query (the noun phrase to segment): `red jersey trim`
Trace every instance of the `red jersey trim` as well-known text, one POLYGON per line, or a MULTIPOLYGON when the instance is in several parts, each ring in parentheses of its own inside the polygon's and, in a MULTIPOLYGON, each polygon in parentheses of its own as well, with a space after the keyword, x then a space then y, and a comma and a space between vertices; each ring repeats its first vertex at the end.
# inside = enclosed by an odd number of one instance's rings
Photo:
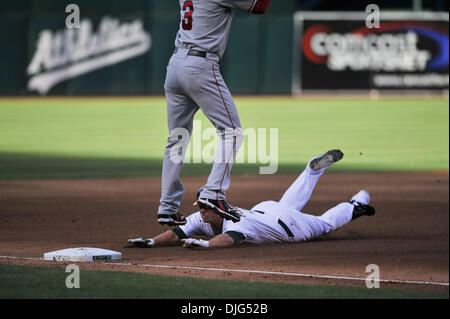
POLYGON ((249 11, 254 14, 264 14, 266 11, 271 1, 272 0, 255 0, 254 4, 252 6, 249 11))

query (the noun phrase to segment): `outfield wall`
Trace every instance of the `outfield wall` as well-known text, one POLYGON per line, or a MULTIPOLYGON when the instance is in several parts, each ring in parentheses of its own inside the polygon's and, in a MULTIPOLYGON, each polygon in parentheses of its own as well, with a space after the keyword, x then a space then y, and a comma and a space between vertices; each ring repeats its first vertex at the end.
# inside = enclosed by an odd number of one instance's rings
MULTIPOLYGON (((103 40, 98 51, 84 49, 74 53, 77 41, 71 41, 71 35, 65 24, 67 14, 64 9, 72 1, 32 0, 0 1, 0 38, 3 42, 0 58, 2 65, 0 76, 0 95, 135 95, 162 94, 167 63, 174 49, 174 40, 179 24, 179 1, 143 0, 122 1, 118 0, 77 0, 81 13, 82 29, 92 28, 90 32, 86 32, 86 41, 93 41, 96 36, 103 40), (129 32, 114 43, 109 43, 108 39, 117 35, 117 22, 121 28, 128 28, 129 32)), ((238 12, 235 17, 227 51, 222 62, 222 72, 234 94, 289 94, 291 86, 292 48, 292 33, 294 2, 290 0, 279 0, 271 5, 270 13, 264 16, 256 16, 243 12, 238 12)))
MULTIPOLYGON (((267 14, 257 16, 242 12, 236 12, 226 53, 221 62, 222 73, 233 94, 278 94, 327 93, 384 90, 402 91, 407 90, 433 91, 438 94, 448 89, 449 52, 448 39, 448 13, 398 12, 383 19, 380 29, 367 29, 365 25, 366 12, 296 12, 295 0, 278 0, 272 2, 267 14)), ((81 12, 81 29, 67 29, 66 24, 66 6, 72 1, 52 0, 17 0, 0 2, 0 38, 3 42, 0 52, 0 95, 20 95, 24 96, 45 95, 71 96, 84 95, 162 95, 166 66, 174 48, 174 40, 179 24, 179 1, 143 0, 76 0, 81 12)))

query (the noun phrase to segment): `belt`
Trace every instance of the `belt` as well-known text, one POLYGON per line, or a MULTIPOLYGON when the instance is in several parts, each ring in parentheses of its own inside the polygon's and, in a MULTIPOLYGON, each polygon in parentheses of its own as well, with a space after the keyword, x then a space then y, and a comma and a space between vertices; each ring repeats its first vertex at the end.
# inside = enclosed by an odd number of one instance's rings
POLYGON ((285 230, 289 237, 292 237, 290 238, 294 237, 294 234, 292 232, 284 222, 279 219, 278 222, 284 230, 285 230))
MULTIPOLYGON (((205 58, 207 57, 207 53, 203 51, 193 50, 192 49, 190 50, 189 51, 187 55, 200 57, 205 58)), ((177 53, 178 49, 177 47, 174 52, 175 53, 177 53)))

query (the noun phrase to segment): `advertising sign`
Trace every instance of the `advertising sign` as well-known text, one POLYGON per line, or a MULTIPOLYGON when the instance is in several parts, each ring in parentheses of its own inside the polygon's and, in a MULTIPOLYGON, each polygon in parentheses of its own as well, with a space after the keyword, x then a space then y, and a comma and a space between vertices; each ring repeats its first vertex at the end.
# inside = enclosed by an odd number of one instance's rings
POLYGON ((366 24, 366 14, 354 13, 296 13, 295 19, 293 95, 308 92, 390 90, 388 91, 411 90, 442 91, 449 88, 449 56, 448 13, 382 12, 379 26, 369 28, 366 24))
POLYGON ((101 19, 97 31, 95 31, 91 19, 82 19, 80 28, 76 29, 65 28, 54 32, 48 28, 39 32, 33 56, 27 70, 29 76, 28 87, 30 91, 35 90, 44 96, 57 84, 106 67, 118 64, 123 61, 129 60, 149 52, 151 45, 151 36, 144 28, 143 20, 139 19, 126 23, 121 23, 120 20, 106 16, 101 19))

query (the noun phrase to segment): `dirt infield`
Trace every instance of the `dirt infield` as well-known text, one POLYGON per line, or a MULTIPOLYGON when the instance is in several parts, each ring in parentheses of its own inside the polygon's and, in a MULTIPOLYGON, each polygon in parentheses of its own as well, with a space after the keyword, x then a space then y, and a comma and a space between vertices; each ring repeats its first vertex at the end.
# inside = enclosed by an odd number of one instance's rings
MULTIPOLYGON (((333 276, 366 277, 365 269, 368 264, 379 264, 382 279, 405 280, 449 283, 449 176, 448 172, 425 173, 332 173, 323 175, 304 212, 318 215, 340 202, 345 201, 362 188, 371 190, 372 202, 378 213, 372 218, 364 217, 352 222, 336 232, 315 241, 293 244, 277 244, 265 246, 244 245, 226 250, 195 251, 179 247, 148 249, 124 249, 127 238, 155 235, 167 229, 156 223, 156 213, 160 192, 160 178, 30 181, 0 181, 0 256, 42 257, 44 252, 71 247, 97 247, 122 251, 123 262, 132 265, 116 265, 96 263, 84 264, 81 268, 131 271, 210 278, 275 281, 303 283, 364 286, 364 281, 293 276, 279 274, 236 272, 221 270, 207 270, 158 268, 142 266, 146 264, 155 265, 218 268, 333 276)), ((278 200, 296 176, 234 176, 228 198, 231 203, 248 208, 263 200, 278 200)), ((205 177, 184 177, 183 181, 187 191, 182 204, 186 215, 195 211, 192 205, 196 190, 205 182, 205 177)), ((425 289, 448 291, 448 286, 382 283, 382 287, 425 289)), ((0 258, 0 264, 56 265, 52 262, 0 258)))

